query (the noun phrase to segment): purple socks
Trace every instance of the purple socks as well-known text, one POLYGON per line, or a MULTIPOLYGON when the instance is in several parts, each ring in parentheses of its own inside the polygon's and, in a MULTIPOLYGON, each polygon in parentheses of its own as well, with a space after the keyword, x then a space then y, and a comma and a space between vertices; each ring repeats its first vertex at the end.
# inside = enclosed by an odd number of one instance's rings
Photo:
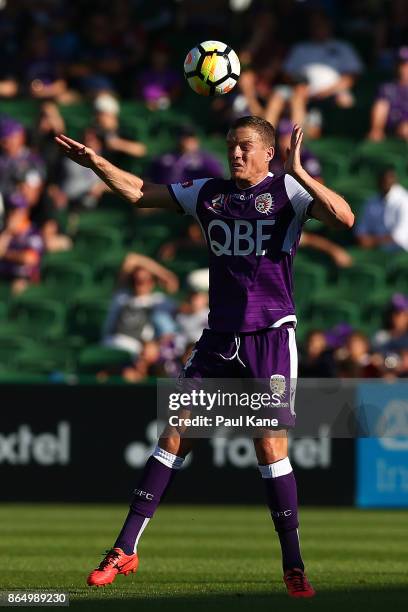
POLYGON ((305 569, 301 556, 298 534, 298 511, 296 482, 288 456, 286 458, 271 464, 258 466, 265 486, 267 501, 275 527, 279 537, 282 551, 282 562, 284 571, 295 568, 305 569))
POLYGON ((146 464, 141 478, 134 492, 134 496, 130 506, 129 512, 121 531, 113 547, 119 547, 128 555, 136 552, 136 548, 141 535, 157 508, 162 498, 177 472, 181 467, 184 459, 167 452, 157 446, 154 453, 148 460, 146 464))

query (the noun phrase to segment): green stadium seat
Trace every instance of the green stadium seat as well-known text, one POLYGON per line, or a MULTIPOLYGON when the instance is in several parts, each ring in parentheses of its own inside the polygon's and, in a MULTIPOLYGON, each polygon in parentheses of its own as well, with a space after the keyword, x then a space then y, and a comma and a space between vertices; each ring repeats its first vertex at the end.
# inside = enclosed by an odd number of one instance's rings
POLYGON ((100 340, 102 335, 103 325, 105 321, 110 301, 97 299, 85 298, 71 305, 68 312, 67 323, 68 333, 74 336, 79 336, 90 342, 96 342, 100 340))
POLYGON ((318 328, 327 329, 339 323, 345 322, 357 328, 360 326, 360 313, 358 304, 346 300, 327 298, 321 298, 313 300, 308 309, 306 317, 310 325, 318 328))
POLYGON ((4 282, 0 281, 0 303, 4 304, 9 300, 10 296, 10 283, 8 282, 4 282))
POLYGON ((105 228, 116 228, 122 230, 126 230, 132 217, 132 213, 131 209, 126 207, 127 208, 119 208, 111 209, 113 208, 98 209, 90 211, 83 211, 78 216, 78 226, 80 230, 84 229, 105 228))
POLYGON ((317 292, 325 287, 327 280, 327 270, 322 266, 311 262, 307 263, 299 262, 295 259, 294 272, 294 282, 295 300, 299 307, 309 303, 317 292))
POLYGON ((369 295, 382 290, 386 286, 384 268, 374 264, 368 263, 356 263, 349 268, 338 269, 338 279, 337 283, 340 291, 346 297, 354 298, 363 300, 369 295))
POLYGON ((376 330, 381 329, 383 322, 383 315, 390 301, 393 291, 386 288, 374 295, 368 294, 368 296, 361 307, 361 328, 367 335, 371 336, 376 330))
POLYGON ((64 302, 49 299, 25 296, 23 295, 13 299, 10 304, 8 313, 10 322, 17 325, 21 333, 26 333, 28 336, 38 338, 42 337, 49 338, 61 337, 64 332, 66 308, 64 302))
POLYGON ((24 372, 43 374, 50 374, 55 372, 73 373, 75 370, 75 362, 72 355, 72 351, 68 347, 56 346, 48 346, 38 343, 28 348, 21 351, 15 361, 16 365, 24 372))
POLYGON ((26 337, 16 335, 15 332, 0 331, 0 370, 4 367, 8 367, 12 364, 15 364, 18 356, 26 350, 34 345, 33 341, 26 337))
POLYGON ((399 253, 395 255, 394 260, 386 267, 388 268, 387 275, 387 282, 389 287, 395 292, 400 292, 408 294, 408 253, 399 253))
POLYGON ((57 262, 47 262, 42 268, 42 279, 44 286, 57 295, 61 294, 67 296, 72 296, 73 293, 86 287, 92 283, 92 272, 90 267, 86 262, 70 261, 65 261, 57 262))
POLYGON ((357 148, 353 157, 353 166, 357 169, 359 173, 366 173, 375 176, 386 166, 394 166, 400 175, 404 176, 407 172, 406 152, 403 156, 402 151, 397 151, 394 144, 387 145, 387 141, 378 143, 365 140, 357 148))
POLYGON ((96 258, 101 253, 107 253, 114 250, 118 250, 123 246, 124 238, 123 232, 122 232, 117 228, 111 228, 105 227, 101 228, 97 227, 88 227, 86 228, 79 228, 74 240, 76 251, 84 254, 92 259, 92 252, 96 258))
POLYGON ((78 367, 80 373, 95 373, 107 369, 113 369, 119 372, 124 367, 132 363, 132 359, 127 351, 120 350, 99 345, 92 346, 89 346, 83 349, 79 356, 78 367))

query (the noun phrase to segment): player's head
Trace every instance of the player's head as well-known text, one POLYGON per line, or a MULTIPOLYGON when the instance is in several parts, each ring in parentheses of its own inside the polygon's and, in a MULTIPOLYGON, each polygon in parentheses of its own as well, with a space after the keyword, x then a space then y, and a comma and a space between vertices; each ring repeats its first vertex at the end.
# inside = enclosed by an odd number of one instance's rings
POLYGON ((267 121, 259 117, 253 116, 247 116, 236 120, 231 127, 227 135, 228 159, 232 178, 233 178, 239 183, 246 185, 254 184, 263 178, 268 173, 269 163, 273 157, 275 144, 275 131, 272 125, 267 121))

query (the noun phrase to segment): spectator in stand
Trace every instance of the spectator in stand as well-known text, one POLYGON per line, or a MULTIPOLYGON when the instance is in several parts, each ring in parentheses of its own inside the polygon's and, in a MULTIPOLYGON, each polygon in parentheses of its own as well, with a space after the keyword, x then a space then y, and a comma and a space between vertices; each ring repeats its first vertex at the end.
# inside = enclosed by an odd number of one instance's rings
MULTIPOLYGON (((270 96, 272 87, 281 80, 281 69, 285 51, 285 47, 280 38, 280 31, 278 22, 273 12, 268 8, 260 11, 253 20, 252 34, 248 41, 239 53, 242 71, 238 84, 238 93, 233 102, 233 114, 235 119, 242 115, 254 115, 263 116, 265 109, 266 102, 270 96)), ((215 102, 225 100, 221 98, 215 102)))
POLYGON ((299 245, 301 247, 308 247, 326 254, 331 258, 335 265, 341 268, 346 268, 353 265, 353 259, 350 255, 344 248, 330 240, 318 234, 315 234, 311 232, 302 232, 299 245))
POLYGON ((120 41, 115 40, 108 13, 98 12, 90 12, 83 22, 83 39, 85 43, 79 47, 77 56, 70 67, 70 74, 75 80, 81 92, 88 96, 93 94, 97 90, 104 90, 115 91, 116 83, 123 69, 123 59, 120 47, 120 41))
POLYGON ((3 229, 5 220, 5 213, 4 200, 2 195, 0 191, 0 233, 3 229))
MULTIPOLYGON (((104 183, 100 180, 90 168, 80 166, 68 158, 64 156, 60 170, 60 175, 57 182, 49 185, 47 192, 54 208, 60 210, 74 207, 79 209, 96 207, 100 198, 108 189, 104 183)), ((85 130, 83 140, 85 145, 94 149, 98 154, 102 154, 102 142, 98 137, 93 127, 85 130)))
POLYGON ((208 292, 199 290, 197 289, 190 289, 186 298, 182 303, 176 316, 176 321, 178 328, 179 339, 182 341, 184 351, 189 344, 197 342, 201 335, 203 329, 208 327, 208 315, 209 311, 208 302, 208 292))
POLYGON ((161 110, 169 108, 178 97, 181 89, 181 78, 179 72, 170 66, 170 50, 164 43, 158 42, 153 48, 150 53, 151 66, 145 70, 141 72, 137 80, 136 87, 136 94, 139 99, 140 97, 150 110, 161 110))
POLYGON ((37 204, 42 191, 45 174, 45 169, 44 164, 40 157, 27 147, 25 130, 22 124, 7 116, 0 117, 0 192, 6 200, 15 192, 17 185, 22 185, 24 195, 28 202, 29 206, 34 206, 37 204))
POLYGON ((179 238, 174 239, 162 245, 159 252, 159 257, 166 261, 171 261, 178 257, 188 257, 192 255, 203 256, 207 256, 206 242, 201 229, 197 223, 193 220, 187 227, 184 234, 179 238))
POLYGON ((374 349, 384 354, 396 352, 408 348, 408 296, 398 293, 393 296, 384 316, 384 328, 375 334, 372 341, 374 349))
POLYGON ((126 257, 121 269, 119 281, 122 287, 113 298, 105 324, 103 338, 103 342, 106 346, 126 350, 134 357, 139 356, 144 342, 161 339, 175 333, 176 329, 173 314, 173 303, 164 293, 156 290, 156 283, 160 284, 167 292, 174 293, 178 288, 178 280, 176 275, 148 257, 132 253, 126 257))
POLYGON ((10 196, 7 203, 8 209, 4 231, 0 235, 0 278, 11 282, 12 293, 17 294, 25 290, 30 283, 38 283, 40 279, 40 267, 44 246, 42 238, 39 232, 30 220, 30 211, 28 202, 20 192, 16 192, 10 196))
POLYGON ((156 183, 168 184, 193 180, 209 177, 221 177, 223 174, 223 168, 221 163, 211 154, 205 151, 200 148, 200 140, 194 128, 187 126, 182 126, 178 132, 178 142, 176 151, 163 154, 152 162, 149 172, 150 179, 156 183))
POLYGON ((377 358, 370 353, 370 343, 367 337, 361 331, 354 331, 348 337, 344 346, 337 350, 335 355, 337 366, 337 375, 346 378, 369 378, 380 377, 382 374, 381 362, 379 363, 377 358))
POLYGON ((25 91, 31 96, 35 98, 51 98, 60 102, 69 103, 75 101, 76 97, 74 93, 69 91, 62 66, 57 63, 52 54, 49 44, 49 38, 46 32, 42 28, 35 27, 30 33, 26 43, 22 68, 22 83, 25 91))
MULTIPOLYGON (((408 40, 408 14, 406 0, 390 0, 387 2, 379 2, 377 11, 375 13, 377 20, 374 30, 375 55, 377 59, 379 68, 389 71, 392 67, 396 52, 398 48, 406 44, 408 40)), ((364 12, 366 13, 368 6, 364 6, 364 12)), ((371 3, 374 9, 375 3, 371 3)))
POLYGON ((108 93, 102 93, 95 98, 94 103, 94 109, 95 113, 93 126, 98 137, 102 143, 102 155, 108 158, 117 153, 125 154, 134 157, 143 157, 146 153, 146 145, 129 138, 120 128, 119 121, 120 108, 119 103, 115 97, 108 93))
MULTIPOLYGON (((326 253, 334 262, 338 267, 348 267, 352 265, 353 260, 346 250, 324 237, 310 232, 304 231, 301 236, 300 246, 312 248, 326 253)), ((281 174, 284 170, 284 166, 289 148, 293 125, 290 120, 284 119, 280 121, 277 130, 277 137, 275 154, 269 165, 270 171, 276 174, 281 174)), ((301 162, 304 169, 314 178, 323 184, 322 171, 319 159, 310 151, 303 146, 301 153, 301 162)))
MULTIPOLYGON (((320 103, 325 100, 333 100, 338 107, 349 108, 354 104, 352 89, 356 79, 362 70, 362 64, 356 52, 350 44, 333 37, 332 24, 329 18, 321 12, 315 12, 310 14, 309 23, 310 36, 308 41, 296 44, 290 52, 283 67, 289 86, 281 86, 276 88, 268 103, 265 114, 265 118, 276 126, 278 121, 288 102, 291 101, 291 118, 294 123, 306 125, 306 109, 308 102, 320 103)), ((313 132, 308 135, 316 137, 319 135, 319 125, 313 125, 313 132)))
POLYGON ((318 329, 308 332, 305 343, 305 350, 300 354, 299 371, 299 376, 311 378, 330 377, 335 376, 335 365, 332 352, 323 331, 318 329))
MULTIPOLYGON (((278 125, 277 130, 277 136, 275 154, 269 165, 270 171, 276 174, 280 174, 284 172, 284 166, 290 146, 291 135, 293 130, 293 123, 287 119, 282 119, 278 125)), ((306 147, 302 147, 301 154, 301 163, 303 168, 315 179, 323 183, 321 165, 319 159, 306 147)))
POLYGON ((65 122, 60 112, 57 104, 51 100, 43 100, 40 105, 38 118, 31 135, 31 144, 45 162, 47 184, 55 181, 58 170, 60 166, 62 157, 58 146, 55 141, 55 136, 65 132, 65 122))
POLYGON ((367 137, 371 140, 377 142, 382 141, 386 135, 399 137, 408 142, 408 46, 400 48, 397 55, 396 78, 393 82, 383 83, 380 87, 376 100, 373 105, 371 113, 371 127, 367 137))
POLYGON ((408 376, 408 348, 405 348, 401 350, 400 357, 400 361, 398 365, 398 377, 403 378, 407 378, 408 376))
POLYGON ((364 248, 375 248, 380 247, 387 250, 393 250, 402 249, 408 252, 408 191, 398 183, 398 178, 394 168, 386 167, 379 176, 379 193, 367 200, 360 219, 356 227, 357 242, 364 248))
POLYGON ((147 378, 152 376, 159 377, 165 377, 166 373, 164 369, 161 360, 160 343, 155 340, 150 340, 143 343, 138 357, 135 361, 133 365, 124 368, 121 374, 123 378, 126 382, 133 383, 141 382, 147 378))

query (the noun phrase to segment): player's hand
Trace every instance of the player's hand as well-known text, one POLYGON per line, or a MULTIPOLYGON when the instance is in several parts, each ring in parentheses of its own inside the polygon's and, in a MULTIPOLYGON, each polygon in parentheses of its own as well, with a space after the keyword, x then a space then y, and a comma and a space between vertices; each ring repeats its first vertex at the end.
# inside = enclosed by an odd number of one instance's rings
POLYGON ((82 166, 92 168, 96 159, 97 155, 93 149, 64 135, 60 134, 54 138, 64 154, 77 163, 82 166))
POLYGON ((299 125, 295 124, 292 133, 291 138, 290 147, 287 151, 287 157, 284 166, 286 172, 295 176, 301 173, 303 170, 301 163, 300 156, 301 147, 303 140, 303 130, 299 125))

